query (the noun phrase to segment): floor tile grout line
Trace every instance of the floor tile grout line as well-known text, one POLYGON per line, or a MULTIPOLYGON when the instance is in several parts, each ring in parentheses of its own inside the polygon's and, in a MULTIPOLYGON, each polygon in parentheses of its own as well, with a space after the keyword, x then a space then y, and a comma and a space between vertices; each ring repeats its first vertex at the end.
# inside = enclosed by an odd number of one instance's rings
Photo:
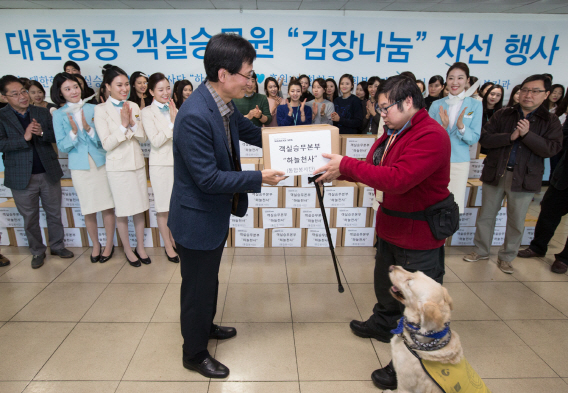
MULTIPOLYGON (((549 305, 555 310, 559 312, 561 314, 568 318, 568 315, 560 310, 554 306, 549 302, 541 296, 531 288, 524 283, 526 282, 520 282, 521 284, 532 292, 537 296, 544 301, 549 305)), ((545 282, 547 282, 546 280, 545 282)))
MULTIPOLYGON (((220 318, 219 320, 221 324, 225 321, 223 319, 227 297, 229 290, 229 286, 231 278, 233 265, 234 263, 234 259, 235 255, 233 254, 231 258, 231 263, 229 271, 229 276, 227 279, 227 288, 225 294, 225 298, 223 302, 223 306, 221 312, 220 318)), ((216 346, 215 353, 216 354, 217 347, 216 346)))
POLYGON ((292 306, 290 284, 288 274, 286 253, 284 248, 284 259, 285 269, 287 281, 287 285, 289 300, 290 315, 291 321, 291 325, 293 336, 293 340, 295 355, 297 375, 298 381, 298 385, 299 393, 301 393, 301 388, 299 368, 299 363, 298 358, 296 341, 295 334, 294 322, 292 306))
MULTIPOLYGON (((131 357, 126 367, 125 368, 120 380, 122 382, 123 379, 140 345, 147 331, 149 326, 150 326, 150 322, 147 322, 146 325, 145 329, 134 351, 133 352, 131 357)), ((118 390, 118 385, 117 388, 118 390)))
MULTIPOLYGON (((18 262, 13 265, 12 266, 12 262, 9 266, 11 266, 10 269, 5 270, 0 276, 1 277, 13 269, 21 263, 25 261, 26 259, 30 258, 31 261, 32 255, 25 255, 25 257, 18 262)), ((20 255, 16 254, 7 254, 4 256, 9 256, 7 255, 13 256, 20 255)))

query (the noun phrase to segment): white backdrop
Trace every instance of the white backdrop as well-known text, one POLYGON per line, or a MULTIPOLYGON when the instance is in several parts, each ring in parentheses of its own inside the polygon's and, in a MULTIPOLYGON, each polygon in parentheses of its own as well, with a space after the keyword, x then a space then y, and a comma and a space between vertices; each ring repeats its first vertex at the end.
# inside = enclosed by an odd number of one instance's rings
POLYGON ((240 33, 255 45, 259 57, 254 65, 261 83, 267 76, 284 76, 287 82, 290 76, 305 73, 313 77, 338 78, 344 73, 352 73, 358 81, 374 75, 385 77, 409 70, 425 81, 437 74, 445 76, 449 64, 459 60, 468 63, 472 74, 484 81, 490 80, 502 84, 507 92, 529 74, 549 72, 553 74, 555 83, 568 84, 566 73, 568 62, 566 16, 544 15, 332 11, 256 11, 122 10, 2 10, 0 17, 0 75, 13 74, 39 80, 46 87, 50 86, 52 77, 62 70, 63 62, 75 58, 91 87, 98 87, 101 80, 101 66, 106 63, 119 65, 128 73, 142 71, 148 74, 159 71, 167 74, 171 82, 181 79, 190 79, 195 86, 203 81, 204 73, 201 55, 209 37, 224 30, 240 33))

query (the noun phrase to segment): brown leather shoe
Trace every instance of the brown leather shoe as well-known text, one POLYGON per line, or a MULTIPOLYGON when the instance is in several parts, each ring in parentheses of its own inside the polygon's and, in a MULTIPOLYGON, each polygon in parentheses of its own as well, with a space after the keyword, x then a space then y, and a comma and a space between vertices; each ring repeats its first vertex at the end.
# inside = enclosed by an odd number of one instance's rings
POLYGON ((558 274, 565 274, 568 270, 568 265, 561 261, 557 259, 556 259, 552 265, 551 267, 551 271, 558 274))
POLYGON ((527 258, 544 257, 545 255, 538 254, 529 248, 522 250, 518 251, 518 252, 517 256, 523 258, 527 258))

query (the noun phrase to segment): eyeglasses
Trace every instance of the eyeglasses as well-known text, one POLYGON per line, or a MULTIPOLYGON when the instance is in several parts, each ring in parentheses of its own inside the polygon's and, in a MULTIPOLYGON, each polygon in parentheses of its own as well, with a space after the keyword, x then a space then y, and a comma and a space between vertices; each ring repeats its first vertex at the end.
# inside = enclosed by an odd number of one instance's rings
POLYGON ((388 109, 395 105, 399 103, 404 100, 401 99, 388 106, 383 108, 379 107, 377 109, 380 113, 381 114, 386 116, 388 113, 388 109))
POLYGON ((528 94, 530 93, 535 95, 538 94, 545 92, 547 90, 530 89, 526 88, 522 88, 521 90, 520 88, 520 92, 524 94, 528 94))
POLYGON ((249 75, 245 75, 238 72, 235 73, 239 75, 240 75, 249 80, 254 79, 253 75, 255 74, 254 70, 252 70, 249 75))
POLYGON ((28 90, 23 90, 18 93, 10 95, 6 94, 4 95, 7 97, 14 98, 18 98, 20 96, 25 96, 29 94, 28 90))

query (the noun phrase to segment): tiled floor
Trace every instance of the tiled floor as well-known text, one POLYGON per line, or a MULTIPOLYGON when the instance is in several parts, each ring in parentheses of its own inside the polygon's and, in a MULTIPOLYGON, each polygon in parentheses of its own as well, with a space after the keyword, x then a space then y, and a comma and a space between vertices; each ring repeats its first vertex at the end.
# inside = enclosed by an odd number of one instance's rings
MULTIPOLYGON (((126 264, 124 254, 117 250, 113 259, 104 265, 89 263, 89 249, 73 249, 77 256, 70 260, 49 257, 41 269, 31 270, 28 249, 5 247, 1 252, 12 260, 10 267, 0 268, 0 392, 107 393, 183 392, 202 393, 326 393, 377 392, 370 380, 370 373, 390 361, 390 345, 354 336, 347 325, 350 319, 367 319, 374 305, 373 276, 374 248, 338 248, 337 253, 344 272, 345 293, 338 294, 333 267, 328 249, 226 249, 220 273, 220 293, 216 322, 237 327, 239 336, 225 342, 210 341, 209 351, 231 368, 230 378, 222 381, 208 380, 182 367, 179 310, 180 275, 178 266, 166 261, 162 249, 148 250, 153 256, 153 264, 135 269, 126 264)), ((514 261, 515 274, 506 276, 496 268, 496 247, 489 261, 466 263, 460 259, 470 248, 447 248, 445 284, 454 300, 453 329, 459 332, 466 356, 493 392, 568 392, 568 276, 550 273, 549 266, 568 235, 568 222, 565 218, 551 243, 550 254, 543 258, 514 261)), ((538 203, 532 203, 531 213, 538 216, 538 203)))

